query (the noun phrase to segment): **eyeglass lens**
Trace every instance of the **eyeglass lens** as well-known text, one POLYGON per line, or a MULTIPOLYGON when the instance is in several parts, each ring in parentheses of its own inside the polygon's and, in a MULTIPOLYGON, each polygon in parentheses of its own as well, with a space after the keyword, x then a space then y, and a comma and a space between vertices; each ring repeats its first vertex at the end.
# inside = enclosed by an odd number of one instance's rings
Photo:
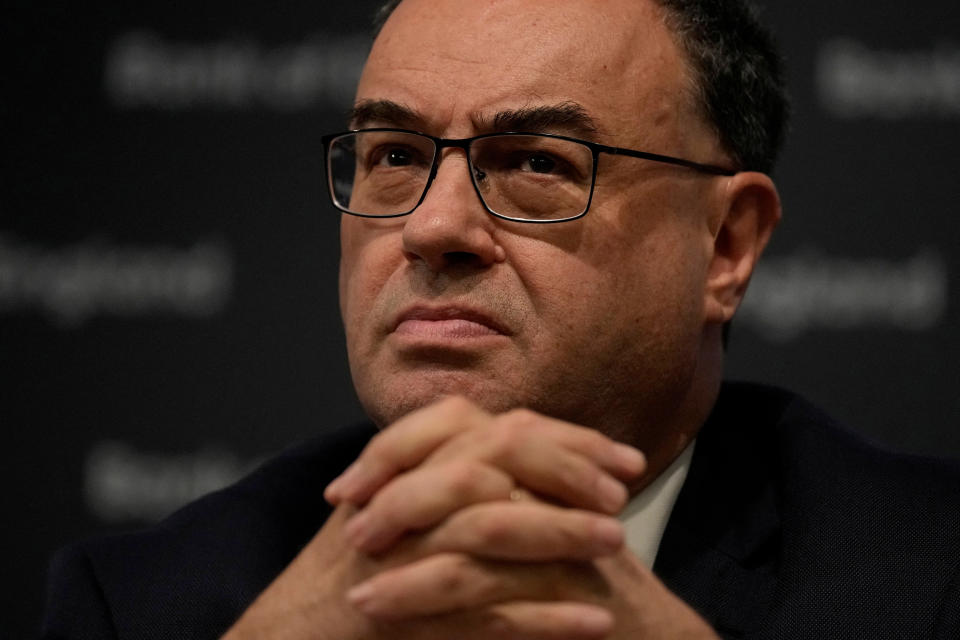
MULTIPOLYGON (((473 182, 487 208, 497 214, 510 218, 532 220, 555 220, 579 216, 588 205, 593 174, 593 154, 589 148, 576 142, 538 135, 501 135, 477 138, 470 144, 470 163, 473 182)), ((437 145, 430 138, 409 132, 383 131, 362 131, 339 136, 331 142, 328 159, 329 178, 336 205, 350 212, 370 216, 390 216, 408 213, 416 207, 428 185, 437 145)))

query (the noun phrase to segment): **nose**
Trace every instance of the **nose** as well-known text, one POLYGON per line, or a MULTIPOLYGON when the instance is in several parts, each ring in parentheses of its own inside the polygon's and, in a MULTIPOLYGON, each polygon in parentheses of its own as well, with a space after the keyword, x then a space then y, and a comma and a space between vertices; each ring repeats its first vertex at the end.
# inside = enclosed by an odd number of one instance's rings
POLYGON ((438 272, 457 266, 484 268, 503 259, 503 250, 497 244, 494 237, 495 224, 492 216, 487 213, 473 186, 466 157, 461 150, 448 149, 440 160, 436 175, 419 207, 406 217, 402 235, 403 251, 408 261, 423 264, 433 271, 438 272))

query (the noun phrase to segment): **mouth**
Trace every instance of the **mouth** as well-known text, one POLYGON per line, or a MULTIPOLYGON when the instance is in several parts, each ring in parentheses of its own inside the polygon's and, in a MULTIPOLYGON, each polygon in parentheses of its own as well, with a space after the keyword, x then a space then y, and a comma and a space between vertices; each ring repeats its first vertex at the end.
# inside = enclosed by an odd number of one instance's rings
POLYGON ((399 314, 391 332, 400 337, 416 339, 439 340, 456 340, 510 335, 509 331, 494 319, 480 311, 458 307, 442 307, 438 308, 414 307, 399 314))

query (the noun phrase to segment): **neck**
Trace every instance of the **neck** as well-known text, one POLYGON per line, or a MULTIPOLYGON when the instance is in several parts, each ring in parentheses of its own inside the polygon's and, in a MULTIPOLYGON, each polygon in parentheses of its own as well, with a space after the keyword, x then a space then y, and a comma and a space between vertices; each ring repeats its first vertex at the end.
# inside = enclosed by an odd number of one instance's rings
POLYGON ((631 487, 631 494, 636 494, 655 480, 691 443, 708 417, 716 401, 722 380, 723 364, 723 352, 720 326, 710 325, 704 332, 691 382, 669 425, 659 431, 657 438, 645 444, 644 453, 647 458, 647 471, 638 483, 631 487))

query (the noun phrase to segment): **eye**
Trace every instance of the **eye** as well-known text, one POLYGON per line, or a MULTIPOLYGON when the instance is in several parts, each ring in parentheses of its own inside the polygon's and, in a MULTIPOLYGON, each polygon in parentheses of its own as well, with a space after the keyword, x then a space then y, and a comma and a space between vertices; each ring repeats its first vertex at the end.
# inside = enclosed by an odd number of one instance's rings
POLYGON ((407 149, 397 147, 388 149, 382 154, 378 163, 393 167, 402 166, 407 166, 413 163, 413 154, 407 149))
POLYGON ((548 155, 540 154, 530 155, 521 166, 525 170, 531 171, 535 173, 549 173, 555 170, 557 166, 557 162, 548 155))

